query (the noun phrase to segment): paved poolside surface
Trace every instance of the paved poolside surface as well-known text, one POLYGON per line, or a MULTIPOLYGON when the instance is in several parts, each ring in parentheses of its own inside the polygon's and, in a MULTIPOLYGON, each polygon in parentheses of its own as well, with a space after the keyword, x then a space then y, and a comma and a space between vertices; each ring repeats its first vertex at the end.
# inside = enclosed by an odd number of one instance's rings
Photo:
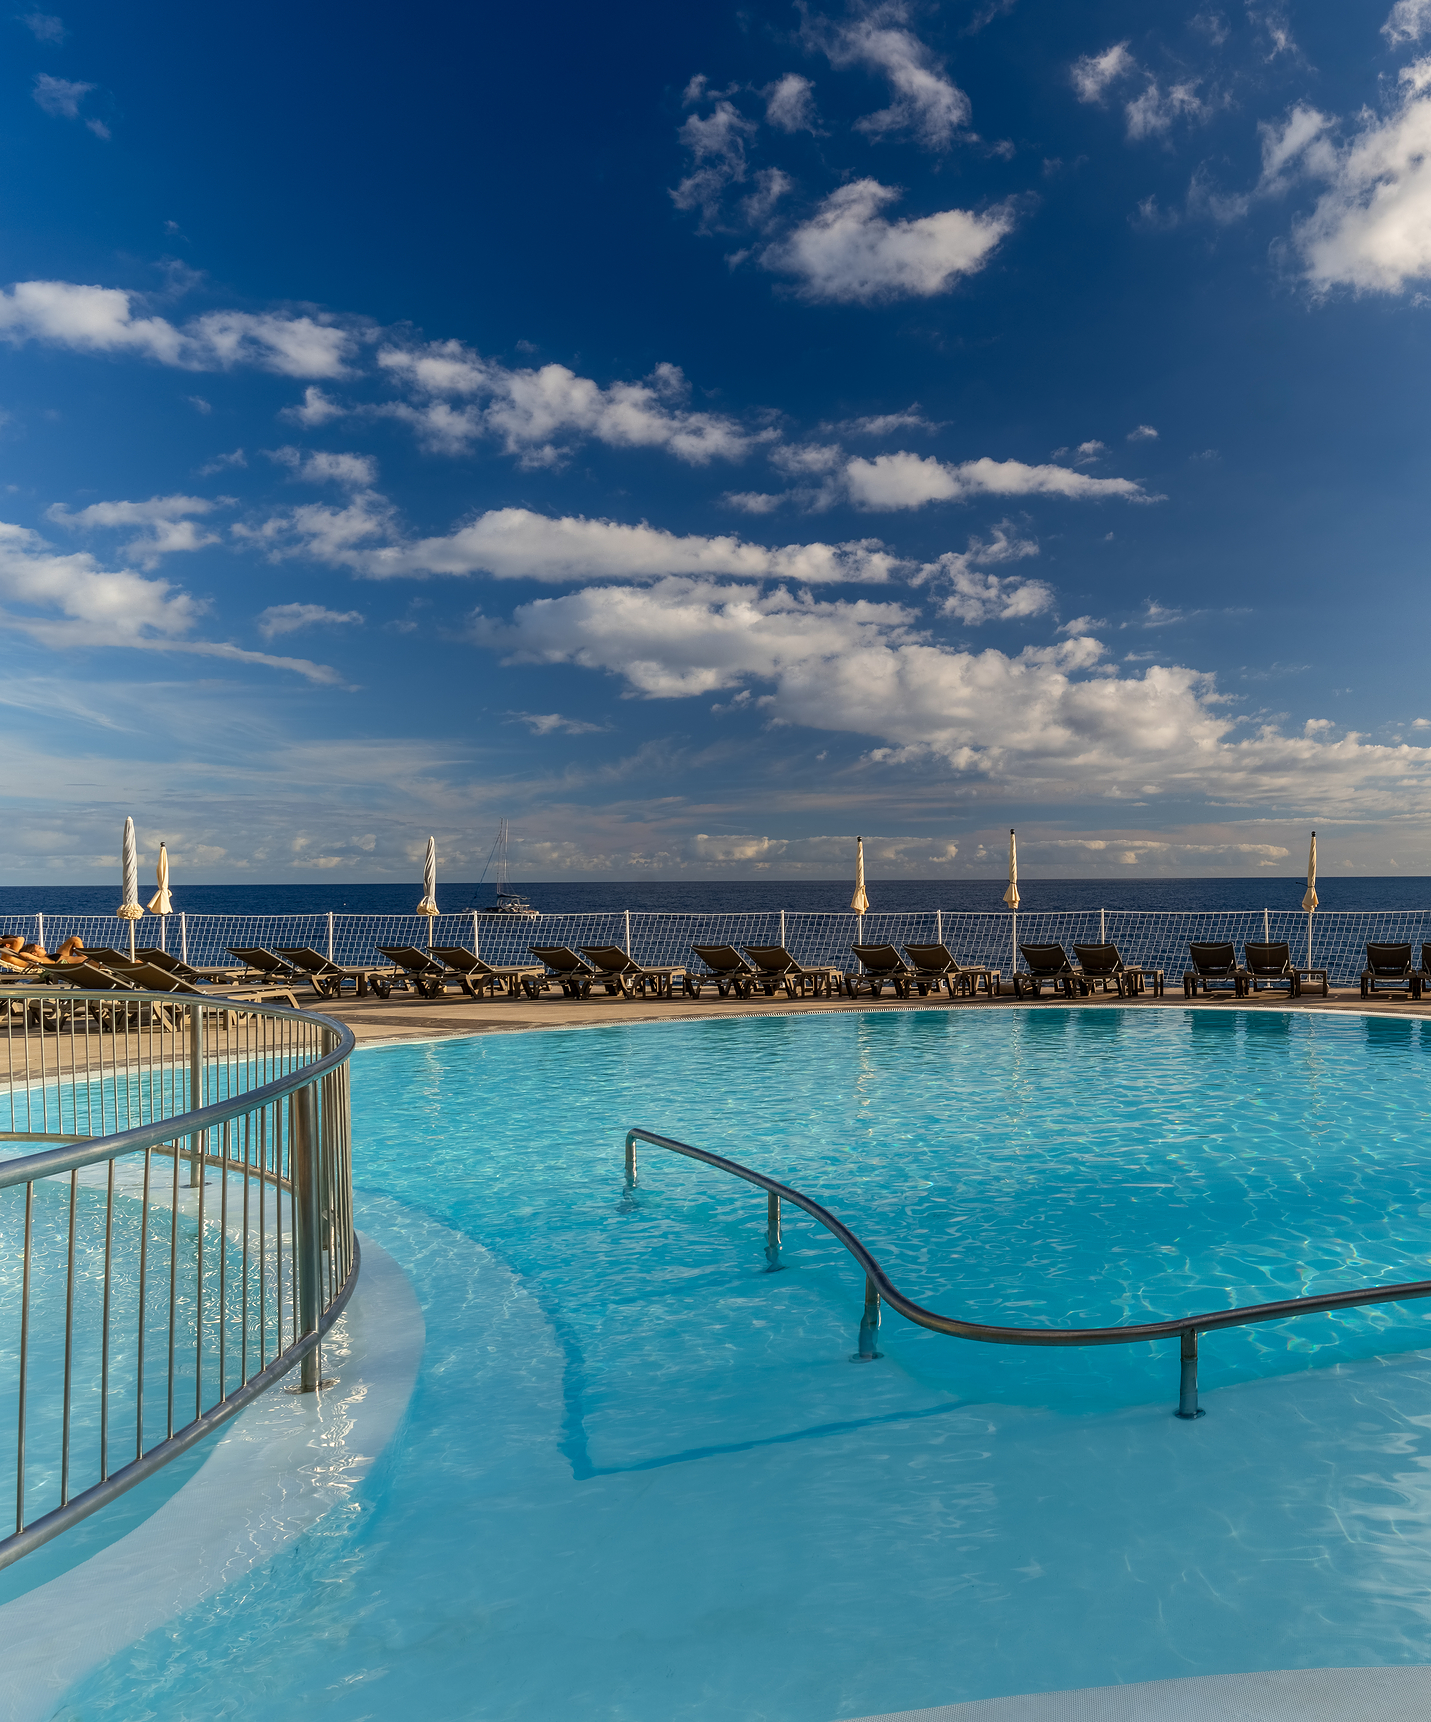
MULTIPOLYGON (((1057 1009, 1100 1010, 1121 1004, 1115 992, 1070 1002, 1046 993, 1038 1000, 1015 1000, 1009 992, 991 1000, 981 992, 973 999, 891 998, 788 999, 782 992, 771 998, 723 999, 708 989, 700 999, 627 999, 597 991, 585 1000, 570 1000, 555 989, 536 998, 473 1000, 455 990, 429 1002, 412 993, 396 993, 386 1001, 371 997, 332 1002, 301 995, 304 1007, 319 1010, 350 1025, 360 1045, 418 1039, 618 1022, 646 1022, 717 1016, 943 1009, 966 1011, 1057 1009)), ((1392 1016, 1431 1016, 1431 1000, 1415 1003, 1394 994, 1363 1001, 1356 987, 1334 988, 1325 1000, 1320 995, 1289 1001, 1284 991, 1267 989, 1236 1002, 1225 990, 1197 1001, 1199 1008, 1226 1009, 1353 1011, 1392 1016)), ((1179 976, 1159 1000, 1145 993, 1131 1008, 1156 1009, 1187 1006, 1179 976)))

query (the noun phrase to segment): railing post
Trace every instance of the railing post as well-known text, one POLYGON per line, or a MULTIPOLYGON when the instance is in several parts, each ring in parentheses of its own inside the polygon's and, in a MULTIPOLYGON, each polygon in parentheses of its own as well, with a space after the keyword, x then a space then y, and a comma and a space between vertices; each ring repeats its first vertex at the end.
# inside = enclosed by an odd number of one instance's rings
MULTIPOLYGON (((299 1284, 299 1321, 302 1334, 312 1333, 317 1327, 322 1278, 320 1215, 321 1198, 316 1098, 312 1082, 291 1094, 291 1146, 294 1212, 293 1220, 299 1284)), ((316 1344, 302 1359, 299 1391, 314 1392, 322 1385, 320 1346, 316 1344)))
POLYGON ((630 910, 624 911, 624 949, 628 957, 630 956, 630 910))
POLYGON ((782 1240, 781 1233, 781 1212, 779 1196, 771 1191, 768 1195, 767 1218, 767 1241, 765 1250, 768 1266, 767 1271, 777 1271, 781 1268, 780 1253, 782 1240))
POLYGON ((1185 1330, 1180 1337, 1180 1357, 1181 1361, 1179 1406, 1175 1415, 1184 1420, 1193 1420, 1205 1414, 1198 1404, 1198 1334, 1196 1330, 1185 1330))
POLYGON ((636 1188, 638 1180, 637 1154, 635 1137, 628 1135, 625 1153, 625 1178, 627 1190, 636 1188))
POLYGON ((329 962, 333 962, 334 948, 334 915, 330 910, 327 914, 327 946, 326 955, 329 962))
POLYGON ((474 909, 471 913, 472 924, 473 952, 474 956, 480 957, 479 934, 479 916, 478 911, 474 909))
POLYGON ((782 909, 780 912, 780 928, 779 943, 783 948, 786 941, 786 912, 782 909))
POLYGON ((36 942, 40 949, 44 950, 44 918, 43 913, 37 913, 36 917, 37 927, 37 935, 36 942))
POLYGON ((179 918, 181 931, 181 960, 187 965, 188 959, 186 913, 181 913, 179 918))
MULTIPOLYGON (((191 1110, 202 1108, 205 1103, 204 1015, 202 1002, 195 1000, 189 1005, 189 1029, 190 1075, 189 1097, 191 1110)), ((202 1183, 205 1141, 205 1133, 201 1131, 190 1134, 190 1156, 189 1187, 197 1187, 202 1183)))
POLYGON ((1100 907, 1100 927, 1099 944, 1106 944, 1106 910, 1100 907))
POLYGON ((857 1353, 852 1355, 851 1361, 876 1361, 884 1355, 877 1348, 877 1337, 880 1324, 880 1302, 879 1295, 871 1279, 866 1275, 865 1301, 859 1331, 859 1348, 857 1353))

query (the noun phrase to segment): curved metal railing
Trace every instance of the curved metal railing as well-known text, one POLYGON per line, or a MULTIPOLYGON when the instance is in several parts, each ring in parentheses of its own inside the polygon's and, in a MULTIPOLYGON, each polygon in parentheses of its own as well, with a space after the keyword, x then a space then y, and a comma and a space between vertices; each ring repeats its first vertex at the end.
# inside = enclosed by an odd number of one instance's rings
POLYGON ((14 1530, 0 1539, 2 1568, 107 1504, 220 1426, 297 1366, 300 1392, 320 1387, 320 1341, 349 1299, 360 1269, 353 1226, 348 1069, 353 1033, 334 1019, 259 1002, 161 993, 86 993, 8 986, 0 994, 0 1140, 0 1150, 38 1149, 0 1162, 0 1483, 13 1472, 14 1530))
POLYGON ((1105 1327, 1043 1328, 988 1325, 939 1314, 915 1302, 896 1287, 861 1240, 831 1212, 805 1194, 723 1156, 635 1127, 626 1136, 626 1185, 634 1191, 638 1181, 636 1142, 641 1141, 713 1166, 768 1192, 766 1257, 769 1267, 778 1268, 781 1245, 780 1202, 785 1201, 803 1210, 828 1230, 860 1264, 866 1275, 865 1306, 860 1325, 858 1359, 871 1360, 880 1356, 876 1346, 881 1300, 916 1325, 955 1337, 995 1344, 1068 1347, 1128 1344, 1173 1337, 1180 1339, 1180 1390, 1177 1417, 1191 1420, 1205 1414, 1198 1404, 1198 1335, 1204 1332, 1365 1305, 1431 1297, 1431 1280, 1318 1294, 1158 1321, 1105 1327))

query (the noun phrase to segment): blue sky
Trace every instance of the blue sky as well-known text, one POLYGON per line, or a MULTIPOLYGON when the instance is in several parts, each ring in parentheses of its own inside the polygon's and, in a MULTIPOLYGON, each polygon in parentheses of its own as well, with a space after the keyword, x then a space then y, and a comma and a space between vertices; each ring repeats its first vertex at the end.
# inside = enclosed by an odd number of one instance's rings
POLYGON ((862 832, 871 876, 994 876, 1012 823, 1027 875, 1297 873, 1315 823, 1325 872, 1431 872, 1431 698, 1423 683, 1431 193, 1431 0, 1205 7, 1008 0, 822 7, 485 7, 88 7, 10 15, 1 65, 0 566, 6 783, 0 874, 8 883, 92 881, 111 870, 123 815, 190 880, 410 877, 431 829, 448 877, 474 877, 505 814, 519 877, 838 876, 862 832))

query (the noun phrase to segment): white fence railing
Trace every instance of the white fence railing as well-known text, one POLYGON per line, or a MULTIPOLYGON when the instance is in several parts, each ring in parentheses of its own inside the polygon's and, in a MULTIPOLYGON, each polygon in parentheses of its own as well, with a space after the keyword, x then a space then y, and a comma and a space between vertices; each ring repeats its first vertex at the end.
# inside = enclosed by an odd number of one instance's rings
MULTIPOLYGON (((618 944, 647 964, 694 964, 692 944, 781 943, 803 962, 853 966, 852 942, 944 942, 960 960, 1014 971, 1016 941, 1028 943, 1113 942, 1127 962, 1160 969, 1175 980, 1188 965, 1188 941, 1233 942, 1240 954, 1246 939, 1286 941, 1296 963, 1326 968, 1333 983, 1354 983, 1363 968, 1367 941, 1410 942, 1419 962, 1422 941, 1431 942, 1431 910, 1321 911, 1310 918, 1298 910, 1265 910, 1161 912, 1088 909, 1075 911, 970 912, 834 913, 821 912, 677 913, 634 911, 546 915, 532 920, 467 912, 440 915, 431 924, 431 943, 468 946, 493 963, 526 961, 530 945, 618 944)), ((418 915, 188 915, 146 917, 136 924, 137 944, 161 947, 197 966, 225 964, 230 946, 310 946, 342 964, 380 963, 379 944, 428 944, 429 923, 418 915)), ((17 933, 53 949, 73 932, 89 946, 128 948, 129 924, 114 917, 48 915, 0 918, 0 933, 17 933)))

